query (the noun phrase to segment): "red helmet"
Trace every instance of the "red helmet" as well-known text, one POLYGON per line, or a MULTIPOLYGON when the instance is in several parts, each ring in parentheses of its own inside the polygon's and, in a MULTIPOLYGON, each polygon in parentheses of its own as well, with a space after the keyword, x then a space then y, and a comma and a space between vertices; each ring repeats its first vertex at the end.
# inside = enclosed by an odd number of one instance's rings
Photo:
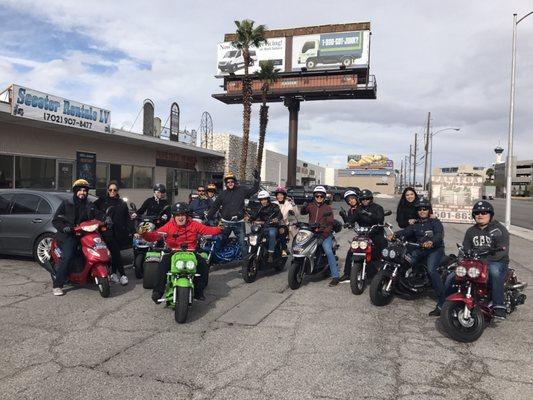
POLYGON ((279 193, 281 193, 285 195, 286 197, 287 195, 287 191, 285 187, 279 186, 275 189, 275 190, 274 194, 277 195, 279 193))

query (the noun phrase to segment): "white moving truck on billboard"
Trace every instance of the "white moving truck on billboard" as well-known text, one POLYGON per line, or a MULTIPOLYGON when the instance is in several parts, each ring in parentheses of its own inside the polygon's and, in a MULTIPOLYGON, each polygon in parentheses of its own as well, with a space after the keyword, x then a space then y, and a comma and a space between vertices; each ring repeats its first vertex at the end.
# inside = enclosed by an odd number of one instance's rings
POLYGON ((292 55, 292 70, 300 70, 305 67, 309 70, 320 69, 328 69, 332 67, 341 66, 348 68, 361 68, 368 67, 369 61, 369 31, 354 31, 350 32, 339 32, 309 35, 299 36, 294 36, 293 40, 292 55))
MULTIPOLYGON (((261 63, 268 61, 272 61, 276 69, 284 72, 285 66, 285 38, 271 38, 257 48, 253 46, 249 48, 250 54, 249 73, 251 74, 260 70, 261 63)), ((245 64, 242 50, 235 47, 229 42, 223 42, 218 44, 217 49, 217 75, 226 75, 233 74, 240 75, 244 74, 244 68, 245 64)))

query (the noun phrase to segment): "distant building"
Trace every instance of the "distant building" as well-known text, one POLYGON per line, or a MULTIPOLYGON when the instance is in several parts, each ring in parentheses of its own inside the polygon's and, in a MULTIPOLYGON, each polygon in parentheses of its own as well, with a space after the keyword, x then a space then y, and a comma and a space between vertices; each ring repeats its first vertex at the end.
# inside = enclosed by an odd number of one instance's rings
POLYGON ((393 195, 395 191, 396 181, 396 175, 393 169, 339 169, 337 172, 337 185, 345 187, 358 187, 361 189, 369 189, 376 192, 393 195))
POLYGON ((432 175, 469 175, 473 176, 478 175, 486 179, 486 172, 488 168, 486 167, 469 165, 469 164, 456 166, 446 167, 437 167, 433 168, 432 175))
MULTIPOLYGON (((533 169, 533 160, 525 160, 517 161, 516 157, 512 157, 512 169, 511 173, 512 179, 512 195, 519 196, 531 196, 533 183, 532 175, 533 169)), ((506 191, 506 162, 496 164, 494 167, 495 173, 495 178, 494 180, 496 185, 497 195, 503 195, 506 191)))

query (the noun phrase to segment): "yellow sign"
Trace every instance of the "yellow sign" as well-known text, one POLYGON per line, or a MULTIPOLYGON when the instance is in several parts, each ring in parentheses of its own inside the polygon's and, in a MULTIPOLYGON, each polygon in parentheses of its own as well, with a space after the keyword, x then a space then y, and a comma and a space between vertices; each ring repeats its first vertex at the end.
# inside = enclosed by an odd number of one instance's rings
POLYGON ((392 160, 385 156, 380 154, 369 154, 367 155, 352 155, 348 156, 348 161, 347 165, 349 169, 388 169, 393 168, 392 160))

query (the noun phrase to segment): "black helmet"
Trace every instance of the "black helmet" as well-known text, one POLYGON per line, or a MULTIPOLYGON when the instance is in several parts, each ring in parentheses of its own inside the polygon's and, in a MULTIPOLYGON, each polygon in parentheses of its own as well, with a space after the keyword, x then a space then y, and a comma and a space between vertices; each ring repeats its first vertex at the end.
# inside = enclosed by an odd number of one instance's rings
POLYGON ((489 202, 485 201, 479 201, 474 204, 474 205, 472 209, 472 218, 475 218, 475 213, 484 211, 489 213, 491 216, 491 221, 494 216, 494 209, 492 205, 489 202))
POLYGON ((420 198, 416 203, 415 207, 418 209, 423 208, 428 208, 431 214, 432 210, 432 205, 430 201, 428 199, 424 198, 420 198))
POLYGON ((361 191, 359 196, 359 200, 373 199, 373 193, 369 189, 365 189, 361 191))
POLYGON ((184 202, 178 202, 172 206, 172 210, 171 210, 173 215, 186 214, 188 214, 190 210, 188 204, 184 202))
POLYGON ((164 184, 158 183, 154 185, 153 190, 154 192, 158 191, 162 193, 166 193, 166 188, 164 184))

